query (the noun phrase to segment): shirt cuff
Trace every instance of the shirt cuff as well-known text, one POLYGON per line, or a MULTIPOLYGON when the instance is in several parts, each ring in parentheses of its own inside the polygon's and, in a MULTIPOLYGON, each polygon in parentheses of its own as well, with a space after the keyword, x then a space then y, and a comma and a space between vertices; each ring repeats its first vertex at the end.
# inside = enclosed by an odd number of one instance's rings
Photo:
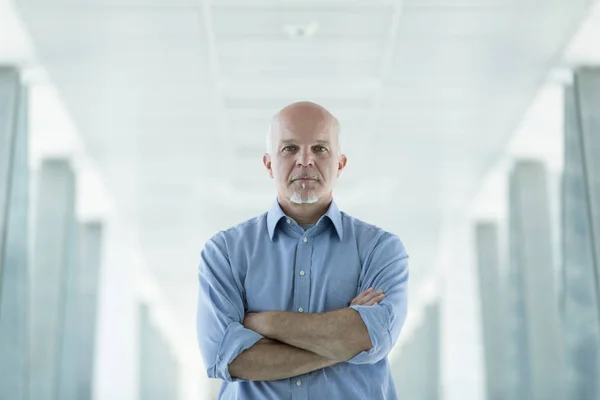
POLYGON ((228 368, 230 363, 234 361, 239 354, 252 346, 265 336, 260 335, 260 334, 246 328, 241 324, 237 322, 233 322, 226 328, 224 336, 219 348, 215 367, 216 369, 216 377, 229 382, 243 381, 243 379, 230 376, 228 368))
POLYGON ((377 362, 384 358, 388 354, 391 349, 391 336, 389 330, 390 313, 385 305, 380 304, 371 306, 357 305, 351 305, 350 307, 358 312, 362 319, 367 329, 372 345, 370 350, 361 352, 346 362, 356 364, 372 364, 377 362))

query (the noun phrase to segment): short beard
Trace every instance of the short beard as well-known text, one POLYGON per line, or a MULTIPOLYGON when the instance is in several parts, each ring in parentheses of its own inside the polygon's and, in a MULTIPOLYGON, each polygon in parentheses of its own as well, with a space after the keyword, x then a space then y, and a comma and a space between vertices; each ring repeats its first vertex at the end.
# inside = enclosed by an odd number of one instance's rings
POLYGON ((313 193, 303 197, 300 193, 296 192, 294 192, 290 198, 290 202, 297 204, 313 204, 317 202, 319 200, 317 196, 313 193))

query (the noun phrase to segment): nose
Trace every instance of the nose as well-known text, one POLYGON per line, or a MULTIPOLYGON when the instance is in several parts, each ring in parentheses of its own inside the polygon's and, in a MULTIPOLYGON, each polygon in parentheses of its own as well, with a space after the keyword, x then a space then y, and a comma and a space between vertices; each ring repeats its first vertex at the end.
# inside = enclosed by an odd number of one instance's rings
POLYGON ((297 154, 298 156, 297 161, 297 165, 300 166, 306 167, 310 166, 314 166, 313 154, 312 153, 309 149, 301 149, 297 154))

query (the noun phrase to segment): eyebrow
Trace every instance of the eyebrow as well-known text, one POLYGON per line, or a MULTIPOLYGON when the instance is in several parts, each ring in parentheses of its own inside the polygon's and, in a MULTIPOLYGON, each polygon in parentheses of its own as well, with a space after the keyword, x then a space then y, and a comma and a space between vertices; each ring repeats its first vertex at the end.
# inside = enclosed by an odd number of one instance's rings
MULTIPOLYGON (((283 145, 290 144, 295 144, 296 142, 295 140, 291 139, 286 139, 279 142, 283 145)), ((329 141, 323 140, 318 140, 317 139, 316 144, 325 144, 329 145, 329 141)))

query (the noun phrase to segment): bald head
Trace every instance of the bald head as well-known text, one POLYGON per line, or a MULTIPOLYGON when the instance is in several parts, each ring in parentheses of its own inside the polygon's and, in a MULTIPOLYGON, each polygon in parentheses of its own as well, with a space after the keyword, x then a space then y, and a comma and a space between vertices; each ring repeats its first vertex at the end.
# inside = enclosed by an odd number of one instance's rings
POLYGON ((333 188, 347 161, 346 155, 341 154, 339 143, 339 124, 336 118, 322 106, 311 102, 297 102, 287 106, 274 115, 267 141, 267 153, 263 157, 263 162, 271 178, 276 181, 279 202, 290 212, 294 207, 318 204, 316 209, 327 206, 332 199, 333 188))
POLYGON ((307 101, 303 101, 290 104, 282 109, 273 117, 267 137, 267 153, 271 154, 273 150, 273 143, 275 139, 275 135, 287 131, 305 131, 319 132, 328 130, 332 130, 337 141, 336 146, 338 153, 341 152, 339 137, 340 130, 339 121, 325 108, 315 103, 307 101))

